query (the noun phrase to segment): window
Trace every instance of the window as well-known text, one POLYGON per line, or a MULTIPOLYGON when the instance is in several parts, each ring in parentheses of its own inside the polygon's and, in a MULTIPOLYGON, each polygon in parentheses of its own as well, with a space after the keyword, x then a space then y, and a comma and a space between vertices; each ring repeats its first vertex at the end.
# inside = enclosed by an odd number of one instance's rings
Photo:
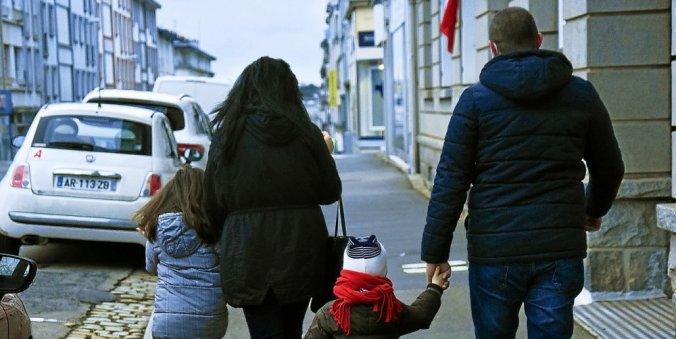
POLYGON ((105 55, 104 59, 104 63, 105 83, 108 85, 113 85, 114 83, 114 78, 113 74, 114 68, 113 54, 109 52, 106 52, 105 55))
POLYGON ((56 16, 58 24, 57 31, 58 36, 57 40, 59 44, 68 45, 70 44, 70 22, 67 8, 59 6, 57 6, 56 11, 56 16))
POLYGON ((26 55, 21 47, 15 47, 15 67, 16 81, 20 84, 24 84, 26 80, 26 55))
POLYGON ((52 93, 54 101, 57 101, 59 97, 59 80, 56 66, 52 66, 51 69, 52 90, 52 93))
POLYGON ((166 122, 162 122, 163 135, 165 140, 166 146, 165 154, 167 158, 173 158, 177 157, 177 146, 173 137, 172 138, 172 133, 168 126, 167 126, 166 122))
POLYGON ((61 98, 62 101, 73 101, 73 91, 72 66, 60 65, 59 68, 60 90, 61 98))
POLYGON ((103 35, 106 37, 112 37, 112 23, 111 10, 110 5, 106 4, 103 4, 102 10, 103 10, 102 16, 103 26, 103 35))
POLYGON ((56 30, 55 18, 54 5, 50 4, 48 6, 48 19, 49 33, 50 37, 54 37, 56 30))
POLYGON ((43 83, 44 81, 45 87, 45 91, 44 95, 48 102, 52 94, 52 89, 51 72, 49 66, 44 66, 43 83))
POLYGON ((79 31, 79 17, 74 14, 73 13, 71 24, 72 22, 72 27, 71 31, 73 32, 73 44, 77 44, 79 41, 79 36, 80 38, 79 31))
POLYGON ((205 123, 205 118, 206 120, 204 113, 200 108, 198 105, 194 104, 192 105, 193 117, 193 124, 195 125, 197 134, 205 134, 210 136, 208 124, 208 120, 206 124, 205 123))
POLYGON ((40 147, 90 151, 110 153, 116 153, 148 156, 152 154, 152 133, 151 126, 137 122, 113 118, 97 116, 65 116, 61 115, 42 118, 36 130, 33 142, 33 147, 40 147))
POLYGON ((80 17, 79 25, 80 39, 81 44, 84 44, 88 42, 86 35, 88 26, 88 24, 85 19, 84 17, 80 17))

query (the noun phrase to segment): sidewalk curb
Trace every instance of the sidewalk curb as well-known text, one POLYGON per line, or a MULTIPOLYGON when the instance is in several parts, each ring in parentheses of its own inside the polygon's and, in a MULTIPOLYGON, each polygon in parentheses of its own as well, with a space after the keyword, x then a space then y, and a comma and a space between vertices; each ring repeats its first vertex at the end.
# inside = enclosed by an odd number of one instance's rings
POLYGON ((150 317, 145 330, 144 333, 143 339, 153 339, 152 334, 152 326, 154 314, 154 307, 153 307, 151 312, 150 317))

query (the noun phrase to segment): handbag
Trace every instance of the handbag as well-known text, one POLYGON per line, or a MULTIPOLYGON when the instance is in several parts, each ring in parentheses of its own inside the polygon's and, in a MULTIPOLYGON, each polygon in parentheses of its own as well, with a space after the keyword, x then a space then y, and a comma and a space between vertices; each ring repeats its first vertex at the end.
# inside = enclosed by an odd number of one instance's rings
POLYGON ((322 280, 320 290, 312 299, 310 306, 311 310, 315 313, 328 302, 337 298, 333 292, 333 288, 343 266, 343 255, 349 239, 347 235, 342 197, 338 202, 334 232, 333 236, 329 236, 327 240, 325 258, 325 267, 324 276, 322 280), (338 235, 338 224, 339 218, 341 222, 342 235, 338 235))

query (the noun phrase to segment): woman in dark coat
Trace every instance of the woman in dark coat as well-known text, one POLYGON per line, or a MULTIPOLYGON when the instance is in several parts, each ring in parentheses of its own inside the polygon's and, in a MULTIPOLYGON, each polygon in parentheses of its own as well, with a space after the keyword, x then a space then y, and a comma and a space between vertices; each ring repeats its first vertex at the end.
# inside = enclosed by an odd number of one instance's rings
POLYGON ((226 100, 217 110, 217 114, 213 122, 214 134, 205 175, 206 209, 215 227, 223 227, 220 248, 221 279, 226 301, 234 307, 242 307, 252 338, 300 338, 302 334, 302 322, 311 296, 318 291, 323 273, 325 244, 328 234, 320 204, 329 204, 338 200, 341 193, 341 182, 323 134, 311 121, 302 101, 297 81, 288 64, 280 59, 262 57, 246 67, 235 83, 226 100))

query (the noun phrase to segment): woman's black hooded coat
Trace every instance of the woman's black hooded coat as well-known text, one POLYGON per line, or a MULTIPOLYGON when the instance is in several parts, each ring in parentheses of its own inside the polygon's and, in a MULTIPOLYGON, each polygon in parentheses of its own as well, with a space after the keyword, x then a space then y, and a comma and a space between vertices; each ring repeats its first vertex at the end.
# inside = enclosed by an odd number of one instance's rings
POLYGON ((311 132, 309 138, 303 136, 290 120, 280 115, 258 112, 247 116, 245 126, 230 161, 224 163, 214 157, 216 142, 212 147, 205 174, 206 208, 215 226, 222 225, 223 229, 220 245, 221 280, 226 300, 229 304, 236 307, 260 304, 268 291, 272 290, 277 300, 282 304, 301 301, 310 297, 318 290, 323 273, 325 244, 328 234, 320 204, 329 204, 338 200, 341 194, 341 183, 334 161, 327 148, 319 129, 308 123, 311 132))

